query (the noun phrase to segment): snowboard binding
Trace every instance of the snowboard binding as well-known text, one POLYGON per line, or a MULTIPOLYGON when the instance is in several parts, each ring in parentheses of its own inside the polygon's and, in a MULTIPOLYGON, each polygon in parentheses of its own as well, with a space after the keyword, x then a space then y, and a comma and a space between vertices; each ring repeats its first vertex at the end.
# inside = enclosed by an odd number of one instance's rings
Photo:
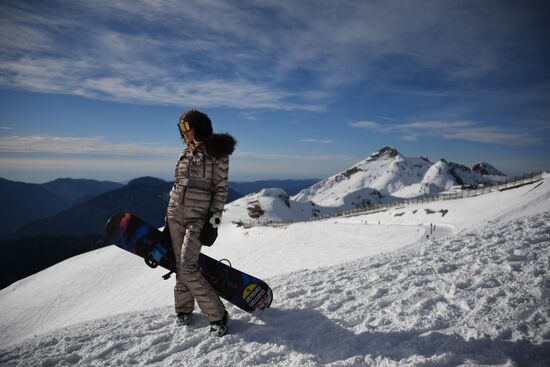
POLYGON ((167 251, 164 247, 159 244, 157 244, 148 255, 144 257, 145 262, 149 267, 154 268, 158 267, 158 266, 165 257, 167 253, 167 251))

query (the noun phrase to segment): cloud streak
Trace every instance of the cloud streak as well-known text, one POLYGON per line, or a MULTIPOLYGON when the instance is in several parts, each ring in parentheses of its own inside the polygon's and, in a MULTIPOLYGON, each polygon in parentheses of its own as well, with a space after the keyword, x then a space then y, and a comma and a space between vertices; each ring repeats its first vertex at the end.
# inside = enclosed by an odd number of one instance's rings
POLYGON ((119 155, 140 155, 144 154, 167 155, 177 155, 181 150, 181 148, 148 143, 136 144, 117 144, 109 142, 103 137, 75 137, 53 136, 11 136, 7 137, 0 137, 0 153, 43 153, 66 154, 79 154, 102 155, 110 154, 119 155))
POLYGON ((385 127, 381 124, 377 122, 369 120, 365 120, 363 121, 359 121, 351 123, 350 122, 350 126, 356 127, 359 128, 364 128, 383 132, 389 130, 389 128, 385 127))
MULTIPOLYGON (((39 3, 33 2, 2 2, 0 21, 0 86, 49 93, 65 93, 100 99, 140 103, 252 109, 323 111, 344 85, 366 83, 377 89, 389 88, 411 82, 411 75, 427 74, 435 76, 437 90, 457 88, 461 82, 471 83, 500 71, 513 75, 518 65, 503 52, 518 43, 518 34, 528 28, 535 12, 528 6, 503 6, 498 2, 462 2, 444 3, 429 0, 420 4, 397 1, 368 2, 350 1, 343 4, 314 1, 247 2, 246 6, 237 1, 190 1, 183 4, 179 1, 115 1, 100 0, 92 2, 83 1, 39 3)), ((420 93, 439 93, 428 87, 420 93)), ((534 45, 525 48, 528 57, 534 45)))
POLYGON ((326 139, 304 138, 306 139, 301 139, 300 142, 318 144, 329 144, 334 143, 334 140, 326 139))
POLYGON ((418 121, 394 125, 382 124, 372 121, 358 121, 348 125, 357 128, 368 129, 383 133, 392 133, 397 132, 403 134, 402 138, 406 141, 417 141, 422 136, 437 137, 449 140, 457 140, 513 146, 523 146, 535 144, 543 144, 544 138, 532 134, 528 132, 495 126, 482 126, 471 121, 418 121))
MULTIPOLYGON (((182 10, 180 3, 171 3, 172 10, 149 3, 106 2, 104 7, 76 2, 72 4, 58 4, 43 13, 31 6, 13 7, 3 4, 5 17, 0 18, 0 27, 7 36, 0 38, 0 86, 41 92, 73 94, 98 99, 149 104, 198 106, 207 107, 229 107, 247 109, 265 109, 323 111, 323 106, 318 102, 323 95, 312 91, 293 91, 252 78, 250 73, 237 73, 235 52, 245 53, 240 46, 237 50, 226 49, 230 43, 226 34, 218 39, 214 33, 222 30, 203 29, 206 37, 199 32, 190 30, 191 25, 184 20, 167 33, 165 38, 156 36, 154 24, 166 23, 166 19, 175 16, 199 18, 199 14, 193 14, 192 6, 182 10), (145 23, 142 32, 129 32, 120 29, 129 26, 132 19, 124 18, 120 12, 106 13, 117 8, 122 8, 145 23), (76 11, 86 13, 98 22, 90 22, 86 16, 81 22, 72 22, 64 18, 76 11), (74 39, 59 36, 59 28, 69 28, 75 35, 74 39), (51 9, 64 9, 58 13, 52 13, 51 9), (102 21, 108 20, 111 25, 107 26, 102 21), (136 10, 144 12, 136 15, 136 10)), ((232 34, 237 30, 228 27, 225 33, 232 34)))
POLYGON ((244 152, 238 151, 233 155, 237 158, 245 160, 255 160, 259 161, 268 160, 291 161, 319 162, 330 161, 349 161, 358 160, 359 158, 354 156, 344 155, 326 155, 322 154, 316 155, 290 154, 268 153, 249 152, 243 151, 244 152))

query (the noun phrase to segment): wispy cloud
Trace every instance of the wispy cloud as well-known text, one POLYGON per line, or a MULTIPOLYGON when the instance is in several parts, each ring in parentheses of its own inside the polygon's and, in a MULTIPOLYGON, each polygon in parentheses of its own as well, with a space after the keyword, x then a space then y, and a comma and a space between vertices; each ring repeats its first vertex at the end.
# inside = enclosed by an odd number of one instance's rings
POLYGON ((113 143, 108 141, 103 137, 75 137, 53 136, 11 136, 9 137, 0 137, 0 152, 5 153, 46 153, 69 154, 100 154, 129 155, 152 154, 167 154, 176 155, 182 149, 180 148, 148 143, 138 144, 127 144, 113 143))
POLYGON ((270 88, 242 79, 229 80, 217 79, 203 80, 196 78, 185 82, 164 74, 151 79, 150 69, 144 74, 134 77, 115 72, 108 77, 93 75, 101 73, 90 59, 77 61, 51 59, 25 58, 14 62, 4 62, 1 66, 0 84, 8 85, 32 91, 58 93, 67 93, 97 99, 136 103, 187 106, 222 107, 265 109, 321 111, 325 108, 321 104, 309 103, 299 103, 300 95, 270 88))
POLYGON ((389 129, 388 128, 377 122, 369 120, 365 120, 363 121, 359 121, 351 123, 348 125, 359 128, 364 128, 379 131, 386 131, 389 129))
MULTIPOLYGON (((520 6, 501 9, 498 3, 486 2, 428 2, 420 4, 397 1, 370 2, 354 1, 338 4, 332 2, 306 1, 248 2, 245 7, 239 2, 217 1, 189 1, 183 6, 180 1, 117 1, 100 0, 92 2, 83 1, 38 3, 24 1, 0 4, 0 86, 44 92, 75 94, 93 98, 142 103, 266 109, 322 111, 343 85, 367 83, 375 88, 391 88, 411 81, 411 75, 432 74, 439 87, 454 88, 461 81, 471 82, 503 70, 511 75, 518 69, 515 61, 507 57, 505 51, 516 44, 519 34, 529 28, 534 12, 530 7, 520 6)), ((440 93, 428 87, 418 93, 440 93)))
POLYGON ((408 134, 403 136, 402 139, 406 141, 413 142, 418 141, 419 139, 417 134, 408 134))
POLYGON ((305 139, 301 139, 300 142, 309 143, 310 143, 329 144, 334 142, 334 140, 326 139, 321 139, 307 138, 305 139))
POLYGON ((264 60, 256 60, 249 47, 255 48, 258 39, 251 39, 250 23, 245 12, 221 3, 212 2, 210 7, 197 3, 188 4, 183 8, 179 2, 154 3, 137 1, 132 3, 100 1, 94 4, 78 1, 71 4, 60 4, 42 9, 38 6, 11 6, 2 3, 1 10, 5 16, 0 19, 0 28, 4 31, 0 43, 0 86, 43 92, 75 94, 93 98, 128 102, 209 107, 232 107, 236 108, 322 111, 324 107, 320 100, 324 95, 313 90, 293 91, 269 80, 259 79, 254 71, 270 67, 264 60), (66 19, 74 12, 89 14, 78 22, 66 19), (59 28, 70 29, 74 37, 60 37, 59 28), (142 28, 132 32, 133 22, 138 17, 142 28), (158 24, 165 24, 167 28, 157 35, 158 24))
POLYGON ((399 132, 403 134, 402 139, 408 141, 417 141, 422 136, 438 137, 451 140, 460 140, 514 146, 540 144, 544 142, 544 138, 525 131, 503 127, 493 126, 483 126, 472 121, 419 121, 399 124, 387 125, 380 124, 372 121, 359 121, 348 125, 358 128, 363 128, 373 130, 380 132, 399 132))
POLYGON ((496 127, 472 127, 461 130, 452 130, 443 132, 442 137, 446 139, 463 140, 485 143, 489 143, 514 146, 530 145, 543 143, 544 139, 538 136, 533 135, 527 132, 506 130, 496 127))
POLYGON ((359 160, 360 157, 339 154, 331 155, 326 155, 322 154, 318 155, 287 154, 273 153, 264 153, 254 152, 238 151, 233 155, 237 158, 244 159, 252 159, 261 161, 264 160, 296 161, 310 161, 314 162, 333 161, 352 161, 359 160))
POLYGON ((457 129, 468 128, 474 126, 474 123, 470 121, 456 121, 452 122, 442 121, 420 121, 416 122, 412 122, 403 124, 397 124, 394 128, 401 129, 410 129, 431 131, 436 130, 452 130, 457 129))

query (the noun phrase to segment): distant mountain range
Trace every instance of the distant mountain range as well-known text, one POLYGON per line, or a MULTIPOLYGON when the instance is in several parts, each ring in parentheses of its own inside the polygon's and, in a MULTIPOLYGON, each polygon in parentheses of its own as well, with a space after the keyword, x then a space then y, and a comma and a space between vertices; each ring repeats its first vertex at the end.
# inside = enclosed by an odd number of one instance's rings
POLYGON ((127 185, 114 190, 106 192, 82 203, 74 205, 52 216, 31 222, 17 230, 17 237, 29 236, 60 235, 72 236, 77 235, 103 235, 105 225, 110 216, 117 212, 124 211, 130 211, 156 226, 163 226, 168 196, 171 184, 156 178, 145 177, 130 181, 127 185))
POLYGON ((226 217, 236 222, 254 219, 278 221, 290 221, 305 220, 328 213, 371 206, 376 204, 393 202, 398 200, 443 192, 455 186, 469 186, 488 185, 507 177, 487 162, 480 162, 471 169, 463 165, 442 159, 434 163, 425 157, 405 157, 397 149, 390 147, 383 147, 347 170, 320 181, 294 195, 290 195, 281 188, 272 188, 248 195, 227 205, 226 217))
MULTIPOLYGON (((106 220, 116 211, 131 211, 155 225, 163 226, 168 197, 172 183, 152 177, 142 177, 124 184, 113 182, 82 179, 58 179, 42 184, 31 184, 11 181, 0 178, 0 233, 2 238, 19 238, 27 236, 58 235, 102 235, 106 220)), ((287 192, 296 193, 318 181, 316 178, 307 180, 269 180, 250 182, 229 182, 228 203, 246 195, 272 186, 283 187, 287 192)))
POLYGON ((22 226, 32 221, 51 216, 71 207, 76 204, 87 200, 102 193, 122 187, 124 185, 114 182, 77 179, 59 179, 43 184, 33 184, 10 181, 0 178, 0 234, 12 233, 22 226))
POLYGON ((72 204, 84 202, 96 196, 109 191, 115 190, 124 186, 123 184, 109 181, 100 181, 88 179, 60 178, 40 185, 49 191, 62 197, 72 204))

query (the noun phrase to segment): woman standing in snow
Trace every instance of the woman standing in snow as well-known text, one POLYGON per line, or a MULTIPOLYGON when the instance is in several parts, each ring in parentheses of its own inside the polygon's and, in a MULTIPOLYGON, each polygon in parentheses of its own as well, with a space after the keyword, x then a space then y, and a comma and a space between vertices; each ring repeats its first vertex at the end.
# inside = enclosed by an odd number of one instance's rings
POLYGON ((180 134, 186 145, 186 149, 180 155, 175 171, 175 181, 171 191, 167 212, 167 222, 175 256, 177 273, 174 291, 176 313, 179 325, 189 325, 195 301, 211 323, 210 334, 214 336, 222 336, 227 332, 228 314, 219 297, 198 270, 198 260, 202 244, 211 245, 217 234, 217 227, 220 222, 228 190, 227 186, 229 165, 229 155, 233 153, 236 143, 235 139, 230 134, 213 134, 211 121, 207 115, 197 110, 190 110, 181 115, 178 125, 180 134))

